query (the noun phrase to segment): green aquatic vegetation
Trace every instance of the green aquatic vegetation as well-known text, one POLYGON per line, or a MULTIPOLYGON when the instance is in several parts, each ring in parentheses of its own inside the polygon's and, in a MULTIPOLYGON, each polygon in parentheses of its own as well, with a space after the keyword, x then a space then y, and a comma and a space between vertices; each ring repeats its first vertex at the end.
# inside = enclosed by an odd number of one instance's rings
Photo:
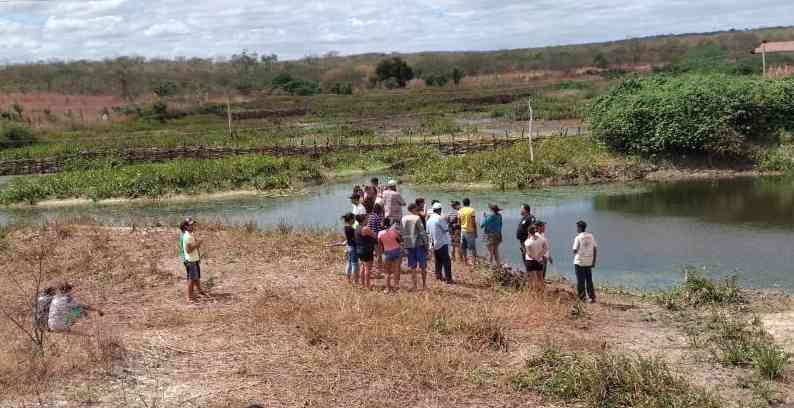
POLYGON ((262 190, 286 189, 300 182, 317 181, 323 177, 318 168, 303 158, 276 158, 265 156, 239 156, 230 158, 211 160, 176 160, 164 163, 153 163, 124 166, 105 166, 42 176, 27 176, 13 179, 0 192, 0 202, 7 204, 26 202, 33 203, 47 199, 86 198, 94 200, 117 198, 159 197, 167 194, 211 192, 247 188, 262 190))

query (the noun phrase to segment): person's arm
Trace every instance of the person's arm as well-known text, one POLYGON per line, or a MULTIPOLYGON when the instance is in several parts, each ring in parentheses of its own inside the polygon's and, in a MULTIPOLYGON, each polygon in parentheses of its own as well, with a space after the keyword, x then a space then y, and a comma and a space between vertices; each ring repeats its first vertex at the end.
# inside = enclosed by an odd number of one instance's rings
POLYGON ((474 236, 477 237, 478 233, 478 226, 476 221, 476 217, 473 213, 472 215, 472 219, 473 229, 474 236))
POLYGON ((579 240, 577 236, 574 241, 573 248, 572 253, 573 251, 573 255, 576 255, 578 252, 579 244, 579 240))
POLYGON ((201 242, 197 239, 195 237, 191 237, 189 241, 185 243, 185 245, 187 252, 191 252, 196 249, 199 249, 201 245, 201 242))
POLYGON ((549 248, 548 246, 548 242, 544 240, 543 243, 543 248, 542 246, 543 252, 542 250, 543 256, 544 258, 548 258, 548 252, 549 248))
POLYGON ((593 251, 593 259, 592 268, 594 268, 596 267, 597 255, 597 247, 594 246, 593 251))

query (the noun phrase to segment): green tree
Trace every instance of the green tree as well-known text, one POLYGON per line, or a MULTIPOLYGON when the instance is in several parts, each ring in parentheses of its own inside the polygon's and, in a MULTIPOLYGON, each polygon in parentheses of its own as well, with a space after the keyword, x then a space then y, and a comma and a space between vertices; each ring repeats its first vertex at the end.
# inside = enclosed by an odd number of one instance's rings
POLYGON ((154 84, 152 88, 152 92, 159 98, 164 98, 175 95, 177 93, 178 87, 176 83, 168 80, 163 80, 165 81, 160 81, 154 84))
POLYGON ((452 80, 455 85, 459 85, 465 74, 460 68, 456 67, 452 70, 451 76, 452 80))
POLYGON ((609 62, 604 54, 599 52, 593 59, 593 64, 595 67, 605 69, 609 67, 609 62))
POLYGON ((393 78, 397 83, 398 87, 405 87, 407 82, 414 78, 414 73, 411 67, 400 57, 392 57, 394 58, 385 59, 379 62, 376 68, 376 73, 378 80, 385 83, 388 79, 393 78))

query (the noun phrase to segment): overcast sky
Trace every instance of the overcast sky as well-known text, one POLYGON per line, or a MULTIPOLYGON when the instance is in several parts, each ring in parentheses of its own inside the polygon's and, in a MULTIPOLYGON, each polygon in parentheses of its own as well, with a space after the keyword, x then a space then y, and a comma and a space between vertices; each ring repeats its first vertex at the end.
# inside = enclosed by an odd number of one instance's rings
POLYGON ((0 0, 0 62, 16 62, 53 59, 93 59, 132 54, 150 57, 199 56, 204 57, 230 55, 244 49, 264 53, 277 53, 282 60, 333 51, 348 54, 371 52, 409 52, 425 50, 485 50, 606 41, 658 34, 697 32, 794 24, 794 0, 523 0, 390 0, 303 1, 299 0, 0 0))

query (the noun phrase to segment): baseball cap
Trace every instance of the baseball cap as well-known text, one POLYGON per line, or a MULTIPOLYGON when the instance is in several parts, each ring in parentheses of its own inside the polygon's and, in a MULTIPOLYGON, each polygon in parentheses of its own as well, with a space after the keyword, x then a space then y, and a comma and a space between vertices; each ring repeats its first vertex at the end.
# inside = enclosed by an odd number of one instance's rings
POLYGON ((395 186, 397 185, 397 181, 393 179, 391 179, 388 181, 388 185, 391 186, 395 186))
POLYGON ((433 204, 432 207, 433 210, 439 210, 443 208, 442 204, 438 202, 437 202, 433 204))

